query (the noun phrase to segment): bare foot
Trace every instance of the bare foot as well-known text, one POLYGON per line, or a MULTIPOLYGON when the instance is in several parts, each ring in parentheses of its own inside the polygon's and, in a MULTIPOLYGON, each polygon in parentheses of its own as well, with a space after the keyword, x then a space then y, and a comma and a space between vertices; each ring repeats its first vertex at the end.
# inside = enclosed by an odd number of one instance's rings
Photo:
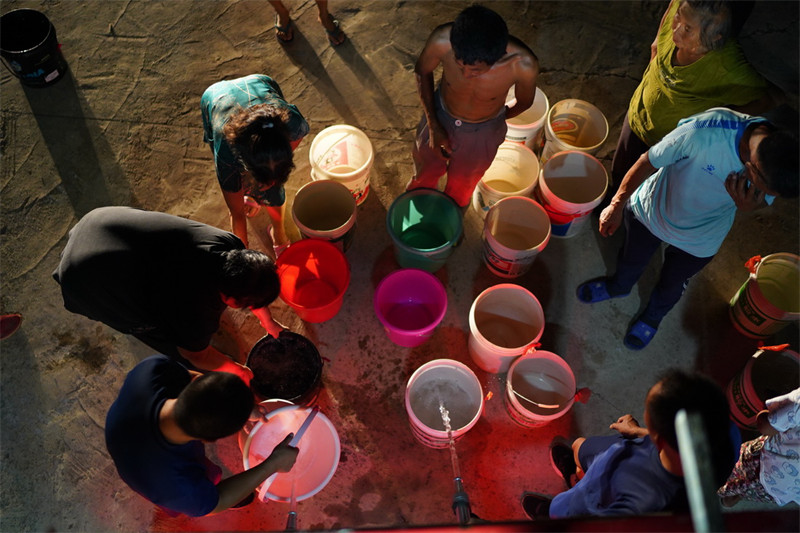
POLYGON ((318 21, 322 24, 326 31, 329 41, 332 46, 338 46, 346 40, 346 35, 340 28, 339 21, 330 14, 328 16, 325 20, 318 18, 318 21))

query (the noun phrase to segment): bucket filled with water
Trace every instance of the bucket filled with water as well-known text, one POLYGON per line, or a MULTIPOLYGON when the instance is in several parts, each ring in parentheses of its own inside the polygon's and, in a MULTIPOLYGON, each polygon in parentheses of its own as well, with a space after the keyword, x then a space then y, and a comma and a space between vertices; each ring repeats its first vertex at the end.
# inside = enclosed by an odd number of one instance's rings
POLYGON ((518 424, 524 427, 536 427, 544 425, 564 415, 573 405, 576 393, 576 381, 571 368, 561 357, 549 351, 535 351, 520 356, 511 365, 507 374, 505 402, 511 418, 518 424))
POLYGON ((507 283, 493 286, 483 291, 474 301, 471 307, 469 317, 470 334, 468 345, 470 355, 475 363, 485 371, 493 373, 502 373, 507 371, 512 361, 540 339, 545 325, 543 309, 537 298, 528 290, 518 285, 507 283))
POLYGON ((376 315, 382 324, 390 340, 399 346, 408 347, 418 346, 432 336, 435 329, 444 317, 447 307, 447 295, 444 285, 431 273, 417 269, 403 269, 391 273, 379 283, 374 296, 374 307, 376 315))
POLYGON ((315 323, 324 322, 334 317, 342 306, 343 298, 350 281, 350 270, 349 265, 342 251, 329 242, 317 239, 304 239, 290 245, 277 259, 277 272, 281 283, 280 298, 291 307, 302 320, 315 323))
POLYGON ((461 211, 456 203, 448 196, 434 189, 418 188, 406 192, 396 198, 388 210, 386 222, 388 232, 394 244, 395 256, 399 265, 404 268, 416 268, 432 272, 436 271, 443 267, 459 241, 463 231, 461 211))
POLYGON ((788 393, 797 388, 800 381, 800 354, 780 346, 773 349, 765 347, 759 350, 750 358, 742 371, 730 381, 726 389, 728 401, 731 411, 731 418, 740 428, 757 431, 756 417, 759 411, 766 409, 766 400, 788 393))
POLYGON ((485 220, 483 234, 483 259, 490 271, 496 275, 506 278, 514 278, 525 274, 530 268, 537 255, 546 247, 550 237, 551 227, 548 214, 538 203, 527 197, 514 196, 505 198, 494 204, 485 220))
POLYGON ((292 207, 292 217, 303 238, 315 238, 331 242, 343 251, 347 250, 352 242, 356 227, 356 203, 355 199, 346 186, 336 181, 325 180, 308 182, 297 191, 292 207))
POLYGON ((583 152, 573 151, 555 153, 545 164, 534 196, 546 210, 550 219, 552 236, 567 238, 574 236, 588 223, 589 217, 595 207, 599 205, 606 193, 608 185, 608 175, 602 164, 594 157, 583 152))
POLYGON ((259 400, 281 399, 303 406, 314 402, 320 389, 323 363, 318 350, 310 340, 299 334, 284 329, 277 338, 268 335, 259 340, 250 351, 245 365, 252 370, 254 375, 249 385, 259 400))
POLYGON ((327 127, 318 134, 312 142, 309 153, 312 180, 331 180, 340 182, 350 190, 358 205, 364 202, 369 192, 369 179, 374 157, 373 149, 370 140, 361 130, 349 125, 340 124, 327 127))
POLYGON ((572 150, 585 152, 591 154, 596 154, 607 138, 609 131, 607 119, 597 107, 586 101, 575 99, 567 99, 558 102, 551 107, 545 125, 545 143, 542 149, 541 158, 542 163, 548 161, 557 152, 572 150))
MULTIPOLYGON (((544 130, 544 126, 549 110, 549 101, 543 90, 537 86, 535 93, 533 104, 527 109, 518 115, 510 119, 506 120, 507 127, 506 140, 517 143, 522 143, 532 150, 541 145, 540 140, 544 130)), ((506 104, 511 107, 516 104, 515 87, 512 86, 507 95, 506 104)))
POLYGON ((405 404, 412 431, 416 439, 423 444, 432 448, 446 448, 450 443, 443 410, 447 410, 452 438, 457 440, 476 424, 483 410, 484 400, 483 391, 476 375, 465 365, 455 360, 437 359, 424 364, 413 373, 408 382, 405 395, 405 404))
MULTIPOLYGON (((289 472, 277 474, 271 483, 264 483, 256 489, 260 500, 268 499, 281 502, 290 502, 294 493, 294 501, 301 501, 314 495, 324 488, 333 476, 338 465, 341 449, 338 433, 331 422, 323 413, 318 412, 297 446, 299 451, 294 465, 289 472)), ((274 448, 290 433, 296 433, 309 414, 309 409, 298 406, 285 406, 264 415, 264 419, 255 424, 244 442, 242 450, 245 470, 257 465, 269 456, 274 448)))
POLYGON ((534 153, 527 147, 516 143, 504 142, 498 149, 495 158, 474 190, 472 200, 472 207, 481 217, 485 217, 489 209, 498 201, 509 196, 529 196, 533 190, 537 182, 539 174, 539 165, 538 160, 534 153))
POLYGON ((750 259, 746 264, 751 271, 749 278, 741 287, 731 300, 729 309, 731 320, 738 331, 751 338, 764 339, 776 333, 791 322, 797 321, 800 317, 800 256, 788 253, 779 253, 769 255, 763 259, 759 256, 750 259))

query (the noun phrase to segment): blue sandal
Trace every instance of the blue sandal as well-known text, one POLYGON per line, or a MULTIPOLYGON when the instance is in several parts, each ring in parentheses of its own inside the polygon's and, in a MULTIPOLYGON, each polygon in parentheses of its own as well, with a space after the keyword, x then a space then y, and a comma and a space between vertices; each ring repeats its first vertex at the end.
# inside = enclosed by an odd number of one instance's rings
POLYGON ((588 281, 578 286, 576 293, 578 299, 584 303, 595 303, 607 300, 613 298, 620 298, 628 295, 629 293, 614 295, 609 294, 607 286, 608 278, 601 278, 589 281, 588 281))
POLYGON ((626 347, 632 350, 641 350, 648 345, 656 333, 657 329, 647 324, 640 319, 635 321, 633 325, 628 330, 624 338, 623 343, 626 347))

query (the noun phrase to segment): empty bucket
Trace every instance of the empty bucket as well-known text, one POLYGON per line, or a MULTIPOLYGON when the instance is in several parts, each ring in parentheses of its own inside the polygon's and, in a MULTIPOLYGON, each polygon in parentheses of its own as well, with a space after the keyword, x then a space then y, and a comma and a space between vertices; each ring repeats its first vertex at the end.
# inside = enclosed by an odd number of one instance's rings
MULTIPOLYGON (((549 101, 544 91, 537 87, 535 93, 533 104, 527 109, 520 114, 510 119, 506 120, 507 127, 506 140, 524 144, 529 148, 536 151, 541 144, 540 140, 544 130, 544 125, 549 109, 549 101)), ((513 85, 507 94, 506 104, 510 107, 516 104, 515 89, 513 85)))
POLYGON ((751 272, 749 277, 730 301, 730 316, 735 328, 748 337, 760 339, 766 338, 776 333, 792 321, 797 321, 800 316, 800 256, 788 253, 770 254, 762 260, 760 256, 755 257, 746 263, 751 272))
POLYGON ((277 270, 281 285, 280 296, 283 301, 293 308, 300 318, 308 322, 323 322, 334 317, 341 307, 344 295, 350 280, 350 270, 349 265, 342 251, 329 242, 317 239, 304 239, 290 245, 280 256, 277 261, 277 270))
POLYGON ((511 364, 507 375, 505 403, 512 420, 524 427, 536 427, 544 425, 564 415, 574 403, 576 391, 575 377, 569 365, 560 356, 548 351, 532 351, 534 352, 522 355, 511 364))
POLYGON ((450 445, 440 406, 448 411, 453 439, 457 440, 476 424, 483 410, 484 401, 482 388, 475 374, 465 365, 455 360, 437 359, 424 364, 413 373, 408 382, 405 395, 405 404, 413 434, 421 443, 432 448, 445 448, 450 445))
MULTIPOLYGON (((340 441, 336 430, 328 418, 322 413, 318 412, 297 447, 299 451, 294 465, 289 472, 277 474, 268 488, 263 484, 256 489, 260 498, 283 502, 290 502, 293 486, 295 500, 300 501, 311 497, 324 488, 335 473, 340 457, 340 441)), ((264 419, 255 424, 246 439, 242 450, 244 468, 248 469, 260 463, 270 455, 275 446, 281 442, 290 433, 296 433, 308 415, 309 409, 298 406, 285 406, 264 415, 264 419)))
POLYGON ((545 122, 545 143, 542 149, 541 162, 545 162, 556 153, 568 150, 575 150, 595 154, 601 148, 607 137, 609 129, 606 117, 597 107, 587 102, 576 99, 565 99, 552 106, 545 122))
POLYGON ((67 64, 61 52, 54 26, 44 14, 32 9, 16 9, 0 16, 0 56, 9 71, 25 85, 32 87, 44 87, 57 81, 67 72, 67 64))
POLYGON ((326 180, 307 183, 298 190, 292 206, 292 217, 303 238, 315 238, 331 242, 341 250, 346 251, 352 242, 355 233, 356 223, 356 203, 355 199, 347 187, 337 181, 326 180))
POLYGON ((523 275, 529 270, 535 258, 546 246, 550 238, 551 226, 547 213, 540 205, 530 198, 518 196, 512 196, 500 200, 490 209, 485 221, 482 237, 483 241, 483 259, 490 271, 499 277, 513 278, 523 275))
POLYGON ((608 178, 606 170, 596 158, 586 153, 577 151, 558 152, 546 162, 543 168, 541 177, 534 195, 547 212, 550 219, 552 236, 568 238, 574 236, 586 225, 593 210, 602 200, 608 187, 608 178))
POLYGON ((249 352, 246 364, 253 372, 254 376, 250 383, 251 389, 260 400, 283 399, 295 404, 304 405, 311 403, 316 399, 321 385, 322 359, 315 345, 308 338, 284 329, 277 338, 267 335, 260 339, 249 352))
POLYGON ((325 128, 316 136, 312 142, 309 153, 311 168, 311 176, 313 180, 331 180, 340 182, 350 190, 358 205, 362 204, 369 192, 369 179, 374 156, 371 143, 368 138, 361 130, 349 125, 340 124, 325 128))
POLYGON ((765 402, 770 399, 788 393, 797 388, 800 381, 800 354, 791 350, 760 349, 750 358, 742 371, 729 382, 726 392, 731 412, 731 418, 740 428, 757 431, 756 417, 759 411, 766 409, 765 402))
POLYGON ((434 189, 419 188, 405 192, 393 201, 387 214, 387 229, 394 243, 395 256, 399 265, 404 268, 416 268, 432 272, 436 271, 443 267, 462 235, 462 214, 457 204, 448 196, 434 189))
POLYGON ((485 217, 488 211, 497 201, 509 196, 529 196, 537 183, 539 172, 539 165, 537 157, 530 149, 522 145, 506 141, 500 145, 494 160, 474 190, 472 200, 472 206, 481 217, 485 217))
POLYGON ((474 301, 471 307, 469 317, 470 335, 468 345, 470 355, 476 364, 485 371, 495 373, 506 372, 514 359, 523 353, 532 344, 539 340, 543 332, 545 323, 543 310, 538 300, 530 291, 516 284, 498 284, 483 291, 474 301))
POLYGON ((374 296, 374 310, 390 340, 396 344, 406 347, 414 347, 420 345, 433 335, 434 330, 444 317, 447 306, 447 295, 444 285, 431 273, 417 269, 402 269, 389 274, 379 283, 374 296))

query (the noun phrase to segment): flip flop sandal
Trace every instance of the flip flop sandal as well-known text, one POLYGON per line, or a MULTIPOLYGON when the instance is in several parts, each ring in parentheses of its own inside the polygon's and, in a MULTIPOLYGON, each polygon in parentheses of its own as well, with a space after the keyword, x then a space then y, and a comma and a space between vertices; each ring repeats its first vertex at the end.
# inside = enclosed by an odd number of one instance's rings
POLYGON ((341 44, 346 40, 346 36, 342 30, 340 29, 340 25, 339 21, 329 14, 329 18, 335 27, 335 29, 331 30, 325 29, 329 41, 332 46, 337 46, 341 44))
POLYGON ((647 346, 657 332, 657 328, 654 328, 641 320, 637 320, 629 329, 624 337, 623 344, 628 348, 632 350, 641 350, 647 346))
POLYGON ((608 278, 601 278, 594 280, 588 281, 578 286, 576 293, 577 298, 584 303, 595 303, 607 300, 613 298, 619 298, 627 296, 629 293, 614 295, 613 296, 608 292, 607 285, 608 278))
POLYGON ((276 15, 275 24, 274 26, 276 37, 280 42, 287 43, 292 41, 294 36, 293 33, 293 23, 291 19, 289 21, 285 26, 281 27, 279 24, 279 17, 280 16, 276 15))

